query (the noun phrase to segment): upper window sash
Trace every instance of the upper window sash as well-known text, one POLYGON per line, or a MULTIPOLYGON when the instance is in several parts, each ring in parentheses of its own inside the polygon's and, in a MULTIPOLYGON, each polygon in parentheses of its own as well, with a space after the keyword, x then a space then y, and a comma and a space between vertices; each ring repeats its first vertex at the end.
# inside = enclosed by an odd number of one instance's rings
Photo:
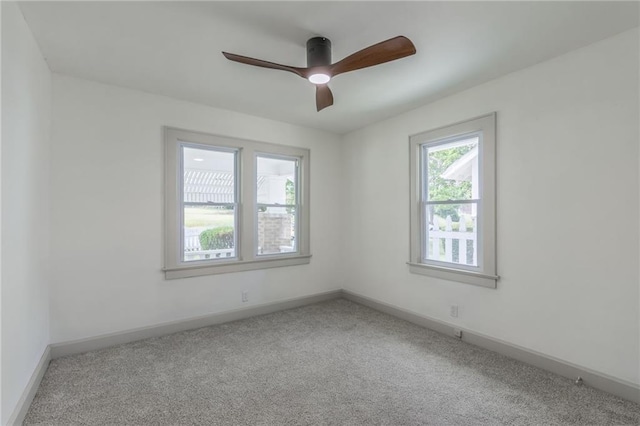
MULTIPOLYGON (((482 157, 482 132, 473 132, 471 133, 432 141, 421 144, 421 169, 425 171, 422 173, 420 182, 421 186, 421 201, 433 204, 436 204, 443 201, 474 201, 473 197, 462 199, 455 199, 437 200, 431 197, 428 190, 429 186, 428 182, 430 171, 428 165, 428 150, 448 145, 455 145, 457 144, 464 145, 465 142, 477 139, 478 153, 478 158, 482 157)), ((482 162, 478 162, 479 169, 479 180, 482 181, 482 162)))

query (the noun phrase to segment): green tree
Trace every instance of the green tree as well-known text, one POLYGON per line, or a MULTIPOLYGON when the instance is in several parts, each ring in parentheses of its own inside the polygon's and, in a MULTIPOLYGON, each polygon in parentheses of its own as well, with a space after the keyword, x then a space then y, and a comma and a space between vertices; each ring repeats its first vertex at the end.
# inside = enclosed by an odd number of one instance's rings
POLYGON ((285 185, 286 197, 286 204, 291 205, 295 204, 295 186, 293 181, 289 179, 288 178, 285 185))
MULTIPOLYGON (((448 179, 444 179, 442 176, 446 169, 472 149, 476 145, 465 145, 461 146, 428 153, 428 185, 429 199, 435 201, 454 200, 467 199, 471 198, 472 188, 471 182, 467 181, 459 181, 448 179)), ((458 206, 443 204, 442 205, 430 205, 431 218, 435 214, 443 218, 450 216, 454 222, 459 220, 458 206)))
MULTIPOLYGON (((295 193, 295 185, 293 181, 289 179, 287 179, 285 186, 285 201, 287 205, 294 205, 296 201, 295 198, 296 194, 295 193)), ((294 209, 293 207, 287 207, 287 211, 289 214, 293 213, 294 209)))

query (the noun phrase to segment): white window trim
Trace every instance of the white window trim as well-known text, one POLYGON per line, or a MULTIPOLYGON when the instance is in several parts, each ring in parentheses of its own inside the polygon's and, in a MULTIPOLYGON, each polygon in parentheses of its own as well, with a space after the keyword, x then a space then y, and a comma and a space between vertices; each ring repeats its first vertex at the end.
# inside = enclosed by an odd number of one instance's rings
POLYGON ((497 274, 496 243, 496 169, 495 165, 496 153, 496 112, 487 115, 420 133, 410 137, 410 196, 411 200, 410 219, 410 259, 408 263, 410 272, 442 279, 492 288, 496 288, 496 283, 499 278, 497 274), (479 239, 481 249, 477 268, 456 268, 454 264, 439 265, 434 261, 425 263, 423 251, 426 246, 424 239, 425 233, 423 226, 421 201, 422 195, 422 146, 427 145, 436 145, 447 139, 455 138, 480 132, 482 136, 479 146, 481 202, 478 206, 479 239))
POLYGON ((303 148, 238 139, 173 128, 165 127, 165 265, 163 269, 166 279, 172 279, 306 264, 310 262, 309 222, 310 218, 309 201, 310 151, 303 148), (182 144, 201 145, 216 148, 237 150, 238 177, 237 188, 237 232, 236 257, 232 259, 217 259, 188 262, 182 261, 181 244, 181 234, 180 189, 182 166, 180 162, 180 148, 182 144), (298 158, 298 196, 297 251, 289 253, 257 256, 255 248, 257 245, 255 228, 256 196, 256 154, 278 157, 298 158))

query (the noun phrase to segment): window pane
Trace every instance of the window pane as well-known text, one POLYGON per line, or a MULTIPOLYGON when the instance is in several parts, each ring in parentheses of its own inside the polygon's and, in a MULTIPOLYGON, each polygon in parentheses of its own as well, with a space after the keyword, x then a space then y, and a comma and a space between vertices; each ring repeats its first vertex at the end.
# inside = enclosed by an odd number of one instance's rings
POLYGON ((297 251, 295 238, 296 234, 296 223, 297 165, 297 160, 263 157, 257 156, 257 255, 271 255, 297 251))
POLYGON ((479 190, 478 155, 478 136, 431 147, 425 147, 427 166, 427 193, 429 201, 464 200, 480 198, 479 190))
POLYGON ((257 215, 258 250, 257 254, 262 255, 286 253, 297 251, 295 236, 296 218, 295 210, 290 207, 259 207, 257 215))
POLYGON ((257 156, 257 200, 258 204, 265 204, 296 205, 296 191, 297 179, 296 172, 297 160, 291 159, 277 159, 257 156))
POLYGON ((236 257, 235 248, 235 209, 233 205, 227 206, 184 206, 184 213, 183 239, 184 243, 184 262, 190 261, 229 258, 236 257))
POLYGON ((425 251, 427 260, 432 260, 451 263, 458 265, 477 266, 478 241, 477 216, 477 203, 469 203, 465 204, 435 204, 425 205, 426 211, 426 244, 425 251))
POLYGON ((236 257, 235 248, 236 237, 235 232, 235 152, 221 151, 213 149, 204 149, 189 147, 183 147, 183 200, 184 204, 183 217, 183 232, 184 262, 191 261, 230 258, 236 257), (201 203, 219 203, 224 205, 198 205, 201 203))
POLYGON ((208 149, 201 149, 189 147, 183 147, 183 161, 184 179, 183 196, 184 202, 192 202, 235 203, 235 153, 208 149))

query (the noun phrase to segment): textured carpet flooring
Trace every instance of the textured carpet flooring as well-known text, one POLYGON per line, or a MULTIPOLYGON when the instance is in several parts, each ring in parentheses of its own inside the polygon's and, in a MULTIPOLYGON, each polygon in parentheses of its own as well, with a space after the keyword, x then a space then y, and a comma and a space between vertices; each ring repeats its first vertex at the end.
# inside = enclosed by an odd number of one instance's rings
POLYGON ((569 380, 341 299, 231 323, 175 334, 54 360, 50 365, 26 418, 25 425, 193 425, 323 425, 506 425, 639 425, 640 406, 585 386, 577 387, 569 380))

